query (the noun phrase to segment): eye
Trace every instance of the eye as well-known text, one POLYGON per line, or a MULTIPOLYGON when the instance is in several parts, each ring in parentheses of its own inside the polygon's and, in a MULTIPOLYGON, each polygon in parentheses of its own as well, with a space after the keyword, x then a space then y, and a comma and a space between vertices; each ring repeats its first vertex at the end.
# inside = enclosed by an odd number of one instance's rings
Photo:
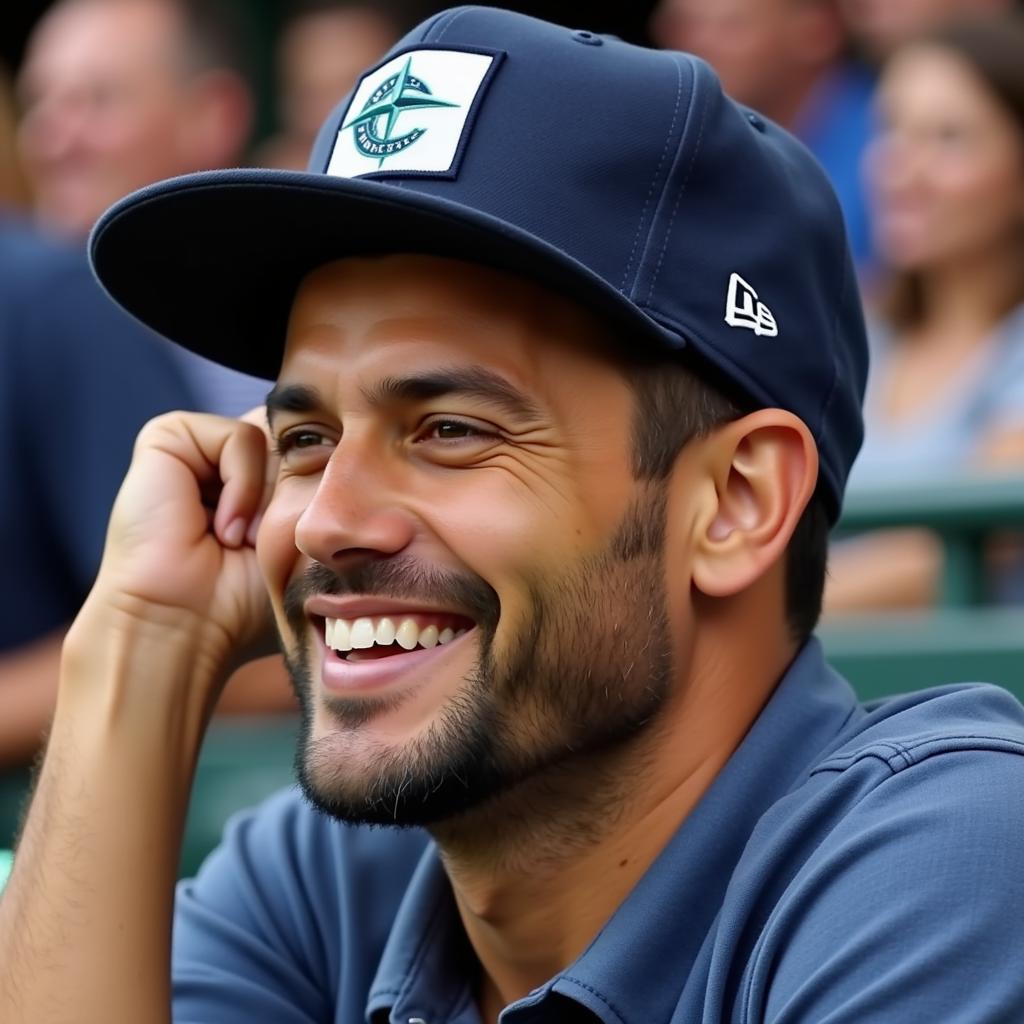
POLYGON ((469 440, 488 439, 495 437, 496 431, 481 423, 475 423, 459 419, 443 418, 436 418, 427 421, 422 425, 414 440, 418 442, 438 441, 443 442, 456 442, 469 440))
POLYGON ((323 448, 328 449, 333 447, 334 442, 324 434, 315 430, 300 427, 285 432, 277 438, 275 446, 277 454, 283 459, 294 453, 323 448))

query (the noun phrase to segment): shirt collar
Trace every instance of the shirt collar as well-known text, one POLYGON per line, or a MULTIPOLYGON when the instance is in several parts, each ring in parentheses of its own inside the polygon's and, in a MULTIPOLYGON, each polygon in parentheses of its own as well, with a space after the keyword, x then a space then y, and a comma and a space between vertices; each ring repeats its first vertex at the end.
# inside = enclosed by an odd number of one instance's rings
POLYGON ((669 1020, 700 950, 722 906, 732 874, 760 817, 802 778, 858 710, 856 697, 848 683, 826 664, 819 642, 813 638, 797 656, 743 741, 657 859, 578 961, 552 983, 553 990, 583 1002, 602 1020, 620 1020, 607 1007, 629 1006, 627 1019, 655 1024, 669 1020), (671 963, 675 982, 665 977, 664 964, 671 963))
POLYGON ((408 886, 388 938, 367 1003, 366 1018, 368 1024, 397 1019, 402 1021, 420 1019, 429 1023, 458 1021, 465 1013, 467 1021, 477 1021, 473 1000, 480 966, 463 928, 450 884, 435 844, 431 843, 424 852, 408 886))
MULTIPOLYGON (((759 818, 797 782, 858 710, 857 700, 850 686, 826 664, 818 640, 812 639, 799 653, 739 747, 658 858, 580 958, 521 1003, 530 1006, 558 994, 585 1005, 602 1021, 638 1020, 654 1024, 670 1019, 691 968, 721 906, 733 871, 759 818), (675 980, 668 984, 662 965, 671 963, 675 980)), ((386 946, 368 1004, 367 1021, 375 1024, 393 1010, 397 1019, 422 1018, 426 1022, 477 1021, 472 999, 480 967, 465 935, 449 883, 435 846, 430 845, 409 885, 386 946)))

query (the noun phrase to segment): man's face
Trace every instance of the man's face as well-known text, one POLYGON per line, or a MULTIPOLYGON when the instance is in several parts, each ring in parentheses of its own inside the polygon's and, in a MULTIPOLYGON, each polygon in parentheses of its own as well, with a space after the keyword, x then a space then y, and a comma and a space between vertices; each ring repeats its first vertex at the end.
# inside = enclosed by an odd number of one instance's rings
POLYGON ((281 92, 281 115, 286 128, 311 148, 322 123, 341 97, 351 90, 363 71, 377 63, 395 40, 397 34, 386 18, 368 4, 363 7, 340 8, 310 12, 291 25, 282 42, 280 60, 281 92))
POLYGON ((333 263, 307 278, 294 305, 282 373, 270 401, 272 431, 283 454, 274 497, 261 526, 258 550, 285 650, 306 718, 299 768, 308 794, 327 812, 348 819, 413 825, 443 820, 543 771, 622 743, 655 719, 672 677, 662 552, 664 511, 660 487, 635 481, 631 472, 632 392, 621 370, 603 351, 603 333, 584 311, 546 291, 498 272, 435 258, 404 256, 333 263))
POLYGON ((708 61, 719 76, 726 92, 737 101, 764 109, 772 104, 778 80, 787 78, 798 34, 795 25, 799 11, 793 0, 664 0, 655 13, 652 29, 660 46, 692 52, 708 61))
POLYGON ((120 197, 155 180, 193 169, 186 142, 189 132, 188 80, 183 64, 180 24, 170 6, 157 0, 74 0, 49 15, 34 36, 18 85, 24 114, 19 137, 21 153, 33 183, 38 214, 52 227, 73 235, 86 233, 101 213, 120 197))

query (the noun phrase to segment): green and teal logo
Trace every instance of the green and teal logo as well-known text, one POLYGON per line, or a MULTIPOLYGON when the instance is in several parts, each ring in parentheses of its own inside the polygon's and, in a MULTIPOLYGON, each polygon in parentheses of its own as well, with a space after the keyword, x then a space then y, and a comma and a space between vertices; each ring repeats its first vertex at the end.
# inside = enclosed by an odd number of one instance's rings
POLYGON ((406 111, 430 108, 452 108, 460 105, 434 98, 428 84, 411 74, 411 56, 400 72, 389 77, 371 94, 360 113, 342 127, 343 131, 352 127, 355 146, 362 155, 378 161, 379 168, 387 158, 403 151, 416 143, 429 129, 418 127, 399 135, 394 134, 398 117, 406 111))

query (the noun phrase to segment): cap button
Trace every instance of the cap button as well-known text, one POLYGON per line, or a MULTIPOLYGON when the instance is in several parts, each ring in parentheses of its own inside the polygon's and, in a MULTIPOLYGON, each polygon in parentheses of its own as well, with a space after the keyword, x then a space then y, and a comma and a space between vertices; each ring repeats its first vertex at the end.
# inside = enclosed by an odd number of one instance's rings
POLYGON ((572 32, 572 38, 576 41, 585 45, 598 46, 603 45, 603 39, 598 35, 589 31, 581 30, 572 32))

